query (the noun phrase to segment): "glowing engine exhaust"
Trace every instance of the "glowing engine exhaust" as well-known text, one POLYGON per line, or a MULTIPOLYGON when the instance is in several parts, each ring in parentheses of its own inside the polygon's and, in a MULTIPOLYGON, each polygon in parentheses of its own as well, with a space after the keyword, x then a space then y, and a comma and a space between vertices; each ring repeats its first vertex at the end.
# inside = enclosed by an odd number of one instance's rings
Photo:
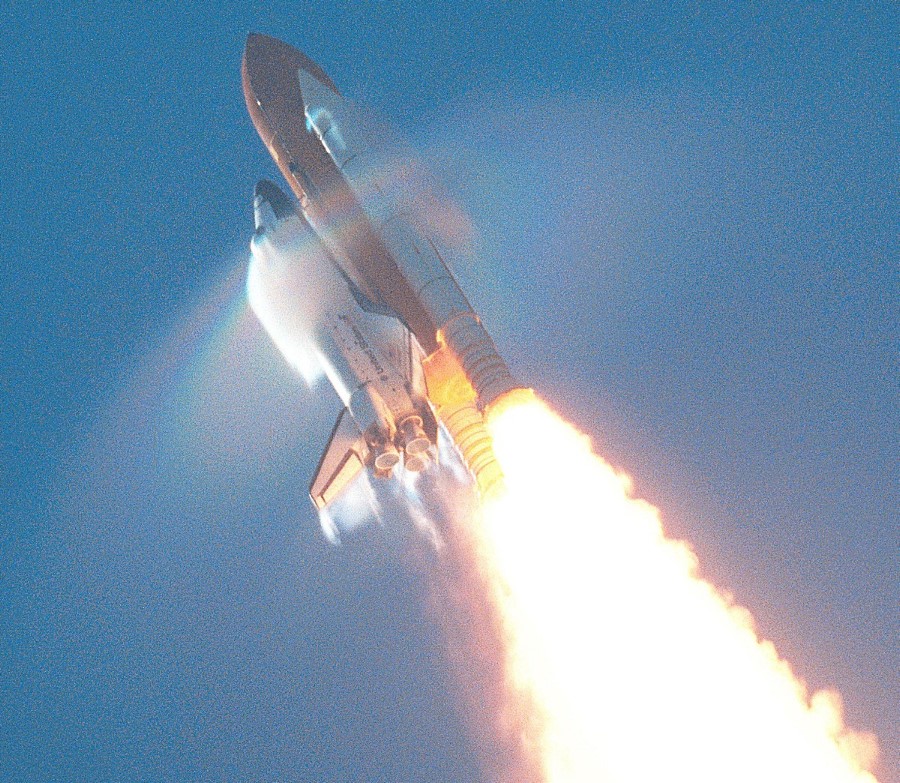
POLYGON ((532 779, 545 783, 655 783, 661 781, 760 783, 872 783, 877 744, 874 736, 852 731, 843 724, 839 695, 828 691, 810 695, 769 643, 758 638, 750 614, 697 575, 697 560, 686 544, 666 538, 656 509, 631 495, 631 482, 593 453, 588 440, 527 392, 509 395, 492 410, 487 423, 506 479, 506 492, 484 504, 481 524, 469 526, 466 544, 456 558, 469 561, 469 579, 484 584, 476 602, 489 595, 499 615, 495 670, 505 672, 507 694, 494 733, 502 736, 510 714, 527 713, 514 770, 496 769, 498 779, 522 779, 521 769, 539 768, 532 779), (549 452, 556 456, 551 462, 540 457, 549 452))

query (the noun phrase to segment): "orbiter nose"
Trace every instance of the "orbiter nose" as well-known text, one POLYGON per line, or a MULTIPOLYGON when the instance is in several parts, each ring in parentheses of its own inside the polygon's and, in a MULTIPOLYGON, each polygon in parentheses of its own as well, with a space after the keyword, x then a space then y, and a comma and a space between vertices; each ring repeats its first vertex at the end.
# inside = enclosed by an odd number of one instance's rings
POLYGON ((278 222, 296 213, 293 203, 289 197, 273 183, 267 180, 260 180, 256 185, 254 192, 254 213, 255 229, 257 233, 261 233, 272 227, 278 222))

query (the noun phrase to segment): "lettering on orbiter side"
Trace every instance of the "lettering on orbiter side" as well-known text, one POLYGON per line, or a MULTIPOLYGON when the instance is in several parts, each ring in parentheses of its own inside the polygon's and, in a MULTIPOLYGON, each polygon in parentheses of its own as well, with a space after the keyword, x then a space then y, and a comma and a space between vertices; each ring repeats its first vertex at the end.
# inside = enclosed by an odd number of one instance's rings
POLYGON ((367 358, 383 383, 389 383, 389 377, 373 348, 369 344, 356 324, 350 317, 345 314, 340 314, 337 318, 349 328, 355 339, 356 346, 367 358))

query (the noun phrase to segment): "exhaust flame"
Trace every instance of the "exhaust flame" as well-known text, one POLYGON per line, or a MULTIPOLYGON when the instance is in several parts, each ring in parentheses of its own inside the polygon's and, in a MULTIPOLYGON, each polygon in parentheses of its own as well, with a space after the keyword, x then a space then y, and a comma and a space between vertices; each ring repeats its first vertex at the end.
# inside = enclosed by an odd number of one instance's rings
POLYGON ((529 731, 544 783, 656 783, 660 781, 790 783, 874 783, 875 736, 852 731, 843 725, 839 695, 829 692, 808 693, 770 643, 758 638, 750 614, 697 575, 697 560, 686 544, 665 538, 657 509, 631 495, 631 481, 591 452, 590 441, 532 396, 520 394, 491 412, 489 426, 509 491, 485 504, 483 523, 467 546, 486 588, 492 592, 504 639, 501 666, 510 681, 512 707, 531 717, 518 719, 529 731))

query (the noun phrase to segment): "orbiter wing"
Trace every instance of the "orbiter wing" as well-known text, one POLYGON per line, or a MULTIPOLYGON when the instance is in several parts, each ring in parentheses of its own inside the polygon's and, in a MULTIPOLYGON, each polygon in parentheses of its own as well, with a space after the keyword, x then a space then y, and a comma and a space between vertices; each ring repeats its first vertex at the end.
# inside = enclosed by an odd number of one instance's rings
POLYGON ((310 490, 310 496, 317 509, 322 509, 333 501, 365 468, 369 455, 369 449, 350 412, 345 408, 341 413, 333 430, 328 444, 317 469, 310 490))

